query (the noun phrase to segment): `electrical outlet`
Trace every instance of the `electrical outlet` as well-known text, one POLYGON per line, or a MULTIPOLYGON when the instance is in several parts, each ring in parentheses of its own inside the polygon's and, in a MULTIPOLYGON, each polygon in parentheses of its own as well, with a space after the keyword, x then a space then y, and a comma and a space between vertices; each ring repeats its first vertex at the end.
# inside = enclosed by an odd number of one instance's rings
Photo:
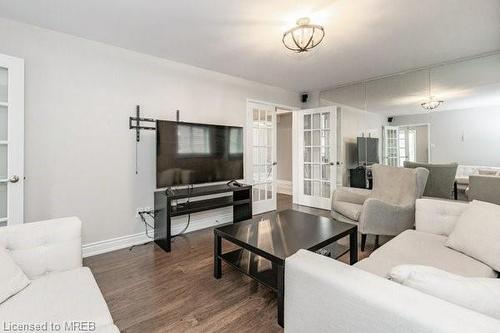
POLYGON ((138 207, 136 210, 136 217, 140 217, 140 213, 145 212, 150 212, 154 210, 150 207, 146 206, 147 207, 138 207))

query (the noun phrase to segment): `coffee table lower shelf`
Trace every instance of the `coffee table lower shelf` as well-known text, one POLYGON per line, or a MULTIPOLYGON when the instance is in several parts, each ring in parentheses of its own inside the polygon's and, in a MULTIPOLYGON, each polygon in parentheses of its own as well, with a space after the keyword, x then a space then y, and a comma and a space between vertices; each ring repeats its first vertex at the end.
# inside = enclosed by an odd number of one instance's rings
POLYGON ((277 275, 273 264, 268 260, 244 249, 240 249, 224 253, 220 257, 223 261, 235 268, 246 275, 276 292, 278 291, 277 284, 277 275))

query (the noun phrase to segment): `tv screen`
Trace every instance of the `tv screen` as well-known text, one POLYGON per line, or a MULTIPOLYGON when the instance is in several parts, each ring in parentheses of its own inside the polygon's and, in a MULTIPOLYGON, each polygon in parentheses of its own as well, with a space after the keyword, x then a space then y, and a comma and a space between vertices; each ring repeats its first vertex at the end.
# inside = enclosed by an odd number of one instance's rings
POLYGON ((358 163, 361 165, 370 165, 375 163, 379 163, 378 142, 378 138, 364 137, 357 137, 358 163))
POLYGON ((156 144, 157 148, 156 155, 156 182, 157 188, 172 186, 225 181, 243 178, 243 127, 237 127, 167 121, 156 121, 156 144))

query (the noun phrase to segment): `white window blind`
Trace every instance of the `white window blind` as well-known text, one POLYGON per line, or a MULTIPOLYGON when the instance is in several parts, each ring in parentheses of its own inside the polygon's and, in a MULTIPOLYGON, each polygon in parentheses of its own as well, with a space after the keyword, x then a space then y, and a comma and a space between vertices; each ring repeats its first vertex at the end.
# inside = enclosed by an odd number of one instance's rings
POLYGON ((205 127, 185 125, 178 125, 178 148, 177 150, 179 154, 210 154, 210 133, 209 129, 205 127))

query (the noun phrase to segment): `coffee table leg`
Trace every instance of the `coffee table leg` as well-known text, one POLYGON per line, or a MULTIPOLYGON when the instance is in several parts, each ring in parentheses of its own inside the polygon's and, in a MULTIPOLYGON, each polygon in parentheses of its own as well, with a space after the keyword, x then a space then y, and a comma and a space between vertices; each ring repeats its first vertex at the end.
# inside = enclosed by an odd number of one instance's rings
POLYGON ((214 277, 217 279, 221 279, 222 269, 221 257, 222 253, 222 243, 221 236, 214 232, 214 277))
POLYGON ((284 293, 285 289, 284 282, 285 266, 283 265, 277 265, 277 285, 278 293, 277 297, 278 305, 278 324, 282 327, 284 327, 284 293))
POLYGON ((349 238, 350 246, 349 250, 350 254, 350 265, 351 265, 355 264, 358 260, 358 249, 357 232, 357 228, 355 231, 349 234, 349 238))

